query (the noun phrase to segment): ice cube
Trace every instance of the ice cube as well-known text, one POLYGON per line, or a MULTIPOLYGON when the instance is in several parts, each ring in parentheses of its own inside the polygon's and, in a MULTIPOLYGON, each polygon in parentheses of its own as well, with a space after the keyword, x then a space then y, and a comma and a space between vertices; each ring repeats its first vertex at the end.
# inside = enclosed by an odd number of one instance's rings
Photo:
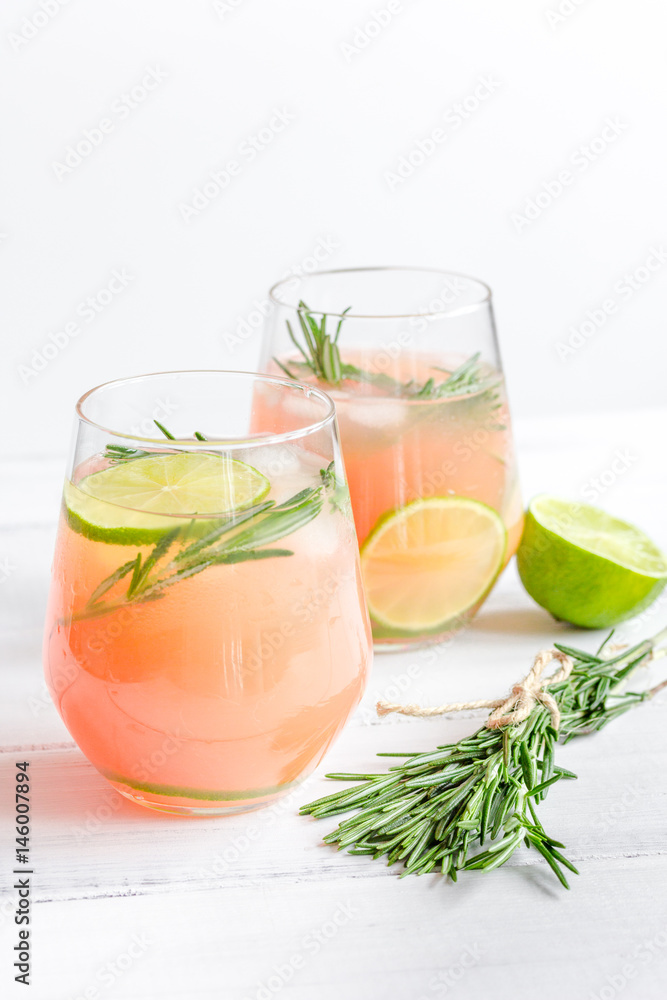
POLYGON ((400 433, 407 419, 407 408, 402 401, 391 402, 370 398, 361 402, 350 404, 339 410, 339 421, 344 422, 349 422, 365 428, 385 431, 392 434, 400 433))

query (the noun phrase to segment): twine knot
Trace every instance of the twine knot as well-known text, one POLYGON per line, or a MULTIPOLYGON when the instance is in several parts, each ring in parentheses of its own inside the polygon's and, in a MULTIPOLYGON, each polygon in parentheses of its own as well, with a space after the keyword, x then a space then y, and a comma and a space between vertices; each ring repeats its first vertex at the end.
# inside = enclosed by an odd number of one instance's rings
POLYGON ((376 707, 380 717, 393 712, 414 717, 430 717, 452 712, 482 708, 494 709, 485 722, 486 728, 499 728, 509 725, 518 725, 528 717, 538 701, 549 711, 553 728, 558 731, 561 716, 558 704, 547 688, 568 679, 573 667, 573 660, 566 654, 554 648, 538 651, 531 669, 524 679, 513 686, 507 699, 481 700, 448 704, 432 708, 425 708, 415 705, 401 705, 379 700, 376 707), (547 677, 543 677, 546 667, 553 661, 560 663, 560 667, 547 677))

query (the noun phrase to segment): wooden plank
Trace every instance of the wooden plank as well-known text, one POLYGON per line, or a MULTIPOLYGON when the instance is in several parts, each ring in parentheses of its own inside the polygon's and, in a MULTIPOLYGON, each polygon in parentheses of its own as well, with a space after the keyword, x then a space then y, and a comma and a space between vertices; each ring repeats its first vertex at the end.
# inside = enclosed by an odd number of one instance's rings
MULTIPOLYGON (((467 1000, 533 998, 544 1000, 599 997, 605 986, 622 976, 629 981, 621 994, 629 1000, 662 1000, 667 966, 667 926, 664 900, 667 895, 667 866, 657 867, 646 858, 600 860, 586 872, 586 888, 567 893, 552 885, 542 868, 502 869, 492 876, 478 875, 452 886, 432 877, 408 880, 339 876, 321 884, 305 880, 289 883, 267 876, 238 885, 170 891, 158 899, 130 894, 120 897, 40 904, 35 907, 35 984, 30 994, 36 1000, 84 997, 86 989, 98 988, 93 997, 120 1000, 214 1000, 269 1000, 277 995, 296 1000, 369 1000, 461 996, 467 1000), (660 899, 657 908, 645 906, 648 899, 660 899)), ((2 948, 5 955, 12 935, 2 927, 2 948)), ((190 855, 187 842, 180 846, 185 863, 190 855)), ((17 987, 9 992, 10 999, 24 995, 17 987)))

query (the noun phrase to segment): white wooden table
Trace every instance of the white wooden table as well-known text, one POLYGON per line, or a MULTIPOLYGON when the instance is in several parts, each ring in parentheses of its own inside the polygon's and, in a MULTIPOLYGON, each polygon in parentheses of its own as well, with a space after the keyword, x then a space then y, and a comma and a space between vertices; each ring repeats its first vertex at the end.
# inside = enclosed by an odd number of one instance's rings
MULTIPOLYGON (((40 671, 41 630, 64 460, 44 458, 1 463, 0 574, 3 697, 0 702, 0 868, 0 996, 52 1000, 76 998, 265 1000, 280 996, 297 1000, 435 1000, 445 997, 527 1000, 660 999, 667 996, 667 700, 664 696, 621 719, 606 731, 561 748, 560 761, 581 776, 556 788, 542 808, 545 825, 562 839, 582 873, 569 893, 562 890, 534 852, 521 851, 497 873, 464 875, 456 885, 435 876, 397 880, 398 871, 366 858, 337 854, 320 842, 333 823, 297 817, 298 804, 340 787, 323 779, 325 770, 374 770, 376 751, 429 748, 476 729, 481 716, 438 720, 377 719, 372 708, 378 696, 428 703, 500 695, 528 668, 536 651, 559 637, 592 649, 601 637, 557 625, 525 595, 511 565, 473 627, 444 649, 377 657, 366 700, 317 774, 286 800, 263 811, 222 819, 184 820, 142 810, 115 794, 78 751, 48 699, 40 671), (32 986, 13 983, 16 892, 12 887, 14 762, 30 760, 33 809, 32 986)), ((665 439, 667 412, 648 412, 535 422, 517 427, 525 497, 544 490, 578 498, 600 477, 600 503, 640 524, 667 549, 665 439), (614 460, 616 451, 626 454, 626 471, 614 460)), ((667 621, 667 597, 619 633, 630 642, 658 631, 667 621)), ((666 660, 654 664, 636 684, 664 676, 666 660)))

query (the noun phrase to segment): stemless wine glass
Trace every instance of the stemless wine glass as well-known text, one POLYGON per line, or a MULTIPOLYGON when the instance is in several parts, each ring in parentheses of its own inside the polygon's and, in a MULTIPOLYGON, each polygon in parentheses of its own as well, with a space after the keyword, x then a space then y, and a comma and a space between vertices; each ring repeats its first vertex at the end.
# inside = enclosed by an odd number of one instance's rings
POLYGON ((382 267, 320 272, 281 281, 270 290, 271 309, 261 369, 324 387, 335 401, 361 556, 362 572, 376 646, 399 649, 444 639, 473 617, 518 546, 523 520, 508 408, 495 332, 490 289, 477 279, 438 270, 382 267))
POLYGON ((125 796, 152 809, 187 815, 217 814, 257 807, 279 796, 314 769, 360 699, 369 665, 371 638, 359 573, 357 548, 332 401, 320 390, 285 380, 247 373, 200 371, 156 374, 110 382, 86 393, 77 403, 77 434, 64 492, 45 636, 45 670, 51 694, 67 728, 91 763, 125 796))

